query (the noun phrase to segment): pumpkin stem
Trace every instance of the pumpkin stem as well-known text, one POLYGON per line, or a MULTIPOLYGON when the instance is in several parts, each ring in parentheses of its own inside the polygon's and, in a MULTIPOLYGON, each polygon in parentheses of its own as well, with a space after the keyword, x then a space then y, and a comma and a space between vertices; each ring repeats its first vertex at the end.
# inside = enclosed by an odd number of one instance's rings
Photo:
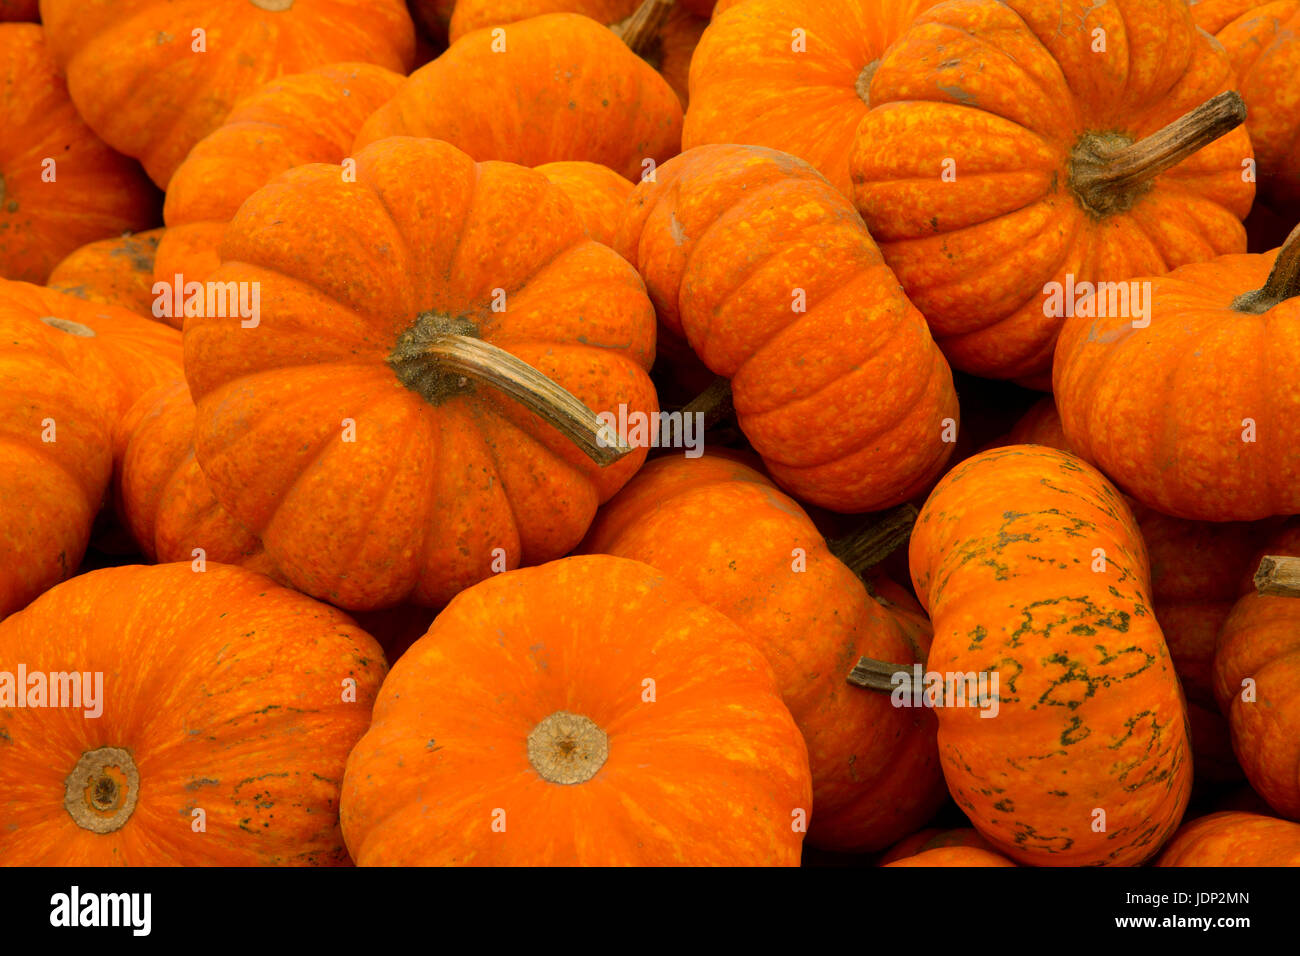
POLYGON ((719 376, 703 391, 682 408, 683 418, 698 413, 703 413, 704 428, 708 429, 730 416, 734 410, 730 382, 727 378, 719 376))
POLYGON ((1289 235, 1278 252, 1275 262, 1263 287, 1243 294, 1235 299, 1231 305, 1234 310, 1256 314, 1262 314, 1287 299, 1300 296, 1300 224, 1289 235))
POLYGON ((436 406, 451 397, 468 392, 476 382, 487 385, 507 395, 560 431, 589 458, 603 468, 633 451, 608 424, 604 423, 576 396, 509 352, 473 336, 471 324, 423 313, 401 337, 387 360, 402 383, 436 406))
POLYGON ((71 335, 79 337, 96 337, 95 331, 84 324, 53 316, 41 316, 40 321, 49 326, 71 335))
POLYGON ((856 686, 875 691, 892 692, 898 685, 893 679, 895 674, 904 673, 910 682, 913 666, 888 663, 862 656, 847 676, 847 681, 856 686))
POLYGON ((101 834, 113 832, 125 825, 132 815, 138 799, 140 782, 137 768, 129 751, 121 748, 105 746, 83 754, 65 781, 65 809, 77 824, 84 829, 101 834))
POLYGON ((870 108, 871 104, 869 94, 871 82, 880 64, 880 57, 866 64, 855 82, 855 91, 861 100, 870 108))
POLYGON ((832 554, 861 577, 883 561, 896 550, 909 541, 912 529, 918 517, 918 510, 908 502, 886 511, 869 516, 868 520, 855 531, 846 536, 828 541, 828 547, 832 554))
POLYGON ((1261 595, 1270 595, 1290 597, 1300 597, 1300 557, 1270 556, 1263 557, 1254 578, 1254 584, 1257 592, 1261 595))
POLYGON ((607 760, 609 751, 607 734, 590 718, 564 711, 556 711, 537 724, 527 737, 527 751, 530 762, 539 775, 549 782, 563 785, 580 784, 594 777, 607 760))
POLYGON ((613 30, 634 53, 641 55, 651 52, 673 8, 675 0, 643 0, 640 6, 626 19, 612 26, 613 30))
POLYGON ((1150 136, 1135 142, 1119 132, 1086 133, 1074 148, 1070 162, 1069 185, 1084 209, 1098 217, 1126 211, 1151 187, 1151 180, 1241 124, 1246 119, 1246 107, 1239 94, 1231 90, 1220 93, 1150 136))

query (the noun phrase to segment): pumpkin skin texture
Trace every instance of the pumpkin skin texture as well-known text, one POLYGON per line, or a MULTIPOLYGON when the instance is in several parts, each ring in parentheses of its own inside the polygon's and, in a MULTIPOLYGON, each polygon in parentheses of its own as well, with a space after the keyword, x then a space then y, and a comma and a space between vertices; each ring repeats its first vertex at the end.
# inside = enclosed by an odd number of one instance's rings
POLYGON ((1187 823, 1175 834, 1156 863, 1160 867, 1228 867, 1300 866, 1300 825, 1271 817, 1245 812, 1224 811, 1207 815, 1187 823))
POLYGON ((124 308, 146 317, 152 315, 154 258, 164 229, 156 229, 93 242, 76 250, 55 266, 49 276, 47 285, 54 290, 90 301, 124 308))
POLYGON ((951 375, 920 314, 908 302, 851 205, 814 169, 796 158, 759 147, 719 145, 693 149, 658 169, 655 182, 640 182, 627 205, 614 246, 641 272, 666 333, 684 338, 710 371, 729 378, 739 425, 779 485, 801 500, 841 512, 865 512, 891 507, 921 492, 941 470, 954 445, 943 440, 946 419, 956 426, 958 411, 951 375), (806 311, 795 311, 797 289, 806 296, 806 311))
POLYGON ((505 27, 505 52, 493 52, 493 30, 478 30, 461 37, 440 57, 411 75, 396 96, 367 119, 353 146, 354 152, 384 137, 413 136, 445 140, 479 160, 502 160, 529 166, 564 160, 582 160, 604 164, 630 180, 640 178, 647 158, 661 164, 680 150, 682 109, 673 91, 656 71, 632 52, 607 27, 579 14, 548 14, 505 27), (473 100, 466 99, 465 90, 476 90, 473 100))
POLYGON ((605 245, 612 245, 623 207, 633 188, 631 182, 606 167, 593 163, 577 161, 544 164, 535 168, 554 184, 562 188, 572 201, 581 224, 590 238, 605 245))
POLYGON ((98 396, 83 386, 62 342, 67 336, 28 315, 0 308, 0 501, 6 503, 0 509, 0 619, 18 610, 51 586, 74 573, 80 563, 111 472, 110 419, 98 396))
POLYGON ((727 4, 718 9, 700 41, 691 63, 691 102, 683 128, 683 150, 715 143, 743 143, 764 146, 797 156, 814 166, 843 194, 852 197, 849 157, 855 133, 869 109, 865 94, 872 67, 919 13, 937 0, 753 0, 732 11, 727 4), (804 49, 795 49, 793 30, 804 30, 804 49))
POLYGON ((0 142, 0 277, 39 283, 45 282, 52 268, 81 245, 126 231, 148 228, 158 222, 159 196, 135 162, 113 151, 91 131, 75 110, 48 49, 39 24, 3 23, 0 27, 0 128, 6 131, 0 142))
POLYGON ((118 151, 139 159, 154 182, 165 188, 190 149, 221 124, 236 102, 278 75, 299 73, 328 63, 362 61, 405 74, 414 58, 414 26, 402 0, 238 0, 41 0, 42 19, 51 50, 67 80, 72 101, 89 126, 118 151), (206 52, 195 53, 192 31, 201 24, 206 31, 206 52))
MULTIPOLYGON (((245 570, 212 564, 201 574, 184 564, 109 568, 84 574, 46 593, 26 610, 0 623, 0 658, 8 671, 24 661, 30 673, 73 669, 103 673, 102 715, 87 719, 83 709, 0 707, 0 816, 0 856, 10 865, 100 866, 219 865, 348 865, 336 811, 346 755, 363 733, 386 667, 380 647, 346 615, 245 570), (98 813, 119 828, 95 833, 72 814, 94 814, 82 793, 65 809, 66 782, 85 754, 103 748, 125 751, 139 777, 134 782, 119 753, 106 765, 117 768, 119 814, 98 813), (206 832, 193 833, 189 825, 194 808, 204 809, 206 832), (344 681, 355 681, 355 701, 344 700, 344 681)), ((85 790, 98 789, 96 771, 85 790)))
POLYGON ((581 550, 638 560, 654 566, 747 632, 772 665, 780 692, 808 746, 815 807, 808 831, 808 843, 826 850, 857 852, 879 850, 930 820, 947 797, 934 742, 934 716, 921 708, 895 708, 888 694, 854 688, 844 679, 860 656, 909 663, 924 659, 930 634, 917 635, 870 597, 858 576, 832 555, 810 518, 759 472, 729 457, 707 454, 698 458, 666 457, 649 462, 599 513, 581 550), (795 571, 795 556, 803 554, 803 570, 795 571))
MULTIPOLYGON (((163 211, 167 228, 160 250, 154 279, 171 284, 176 273, 195 281, 205 282, 220 264, 219 247, 226 225, 246 198, 281 172, 306 163, 342 163, 365 119, 394 95, 406 77, 383 67, 364 63, 338 63, 271 81, 236 104, 222 124, 196 144, 171 178, 163 211)), ((180 329, 184 315, 171 315, 162 320, 180 329)))
POLYGON ((1290 0, 1191 0, 1191 13, 1198 26, 1215 36, 1226 48, 1237 76, 1237 87, 1248 107, 1247 127, 1256 154, 1260 195, 1266 202, 1283 208, 1300 203, 1300 172, 1294 163, 1300 143, 1300 85, 1295 78, 1300 74, 1300 3, 1290 0))
MULTIPOLYGON (((1052 377, 1064 431, 1073 447, 1142 504, 1174 516, 1205 521, 1252 521, 1270 516, 1300 513, 1300 390, 1300 352, 1295 347, 1300 326, 1300 298, 1284 299, 1259 315, 1234 306, 1240 296, 1265 286, 1277 254, 1225 256, 1184 267, 1150 281, 1150 326, 1134 329, 1130 318, 1076 316, 1065 320, 1052 377), (1253 441, 1245 440, 1248 419, 1257 424, 1253 441)), ((1291 242, 1300 255, 1300 233, 1291 242)))
POLYGON ((1239 126, 1138 187, 1091 188, 1095 150, 1144 139, 1233 85, 1232 69, 1222 48, 1194 26, 1184 0, 1111 0, 1099 6, 1088 0, 974 0, 939 5, 921 13, 884 56, 870 83, 871 110, 858 129, 849 161, 858 209, 911 300, 922 311, 954 369, 1046 388, 1061 318, 1048 314, 1047 283, 1118 281, 1151 275, 1220 254, 1245 252, 1244 220, 1253 200, 1254 184, 1242 180, 1243 161, 1252 157, 1249 135, 1239 126), (1097 28, 1106 31, 1106 52, 1091 52, 1097 28))
POLYGON ((395 666, 376 703, 373 723, 348 760, 342 803, 342 830, 357 865, 798 865, 802 835, 792 823, 812 802, 805 746, 779 695, 771 669, 740 628, 643 563, 600 555, 575 557, 494 576, 459 594, 395 666), (557 714, 598 727, 592 736, 548 735, 548 725, 557 714), (449 672, 462 678, 430 694, 431 682, 449 672), (501 675, 511 675, 508 695, 492 687, 501 675), (655 702, 644 703, 645 679, 654 680, 655 702), (493 831, 503 811, 506 829, 493 831))
POLYGON ((1300 675, 1300 600, 1288 596, 1249 594, 1239 600, 1221 630, 1214 660, 1214 689, 1222 710, 1229 718, 1234 750, 1250 784, 1276 812, 1292 820, 1300 820, 1300 704, 1294 691, 1300 675), (1244 700, 1243 680, 1253 679, 1255 700, 1244 700))
POLYGON ((644 447, 601 469, 543 419, 489 387, 425 366, 401 350, 446 326, 506 350, 561 385, 593 411, 658 412, 647 370, 654 357, 654 314, 639 277, 614 251, 586 239, 568 197, 537 172, 502 163, 477 163, 447 143, 396 137, 356 154, 356 182, 343 182, 339 167, 317 164, 293 169, 247 199, 227 229, 217 281, 260 281, 261 325, 245 330, 237 318, 186 317, 185 374, 196 402, 195 452, 215 496, 238 523, 261 539, 270 557, 294 587, 350 610, 366 610, 407 602, 434 607, 489 574, 501 548, 508 566, 546 561, 568 552, 581 540, 599 503, 611 497, 645 460, 644 447), (346 419, 355 424, 355 441, 345 441, 346 419))
POLYGON ((1118 493, 1094 469, 1072 455, 1039 446, 1013 446, 981 453, 957 466, 939 483, 922 510, 910 542, 911 571, 918 597, 935 622, 928 671, 999 674, 998 716, 985 720, 973 706, 938 707, 940 754, 951 793, 979 832, 999 851, 1019 862, 1037 865, 1134 865, 1153 855, 1177 825, 1188 802, 1192 773, 1185 708, 1176 674, 1150 606, 1147 555, 1135 523, 1118 493), (1094 809, 1104 809, 1106 832, 1093 832, 1094 809), (1093 571, 1097 547, 1104 550, 1105 571, 1093 571))
POLYGON ((882 865, 888 867, 1014 867, 1016 864, 995 852, 977 847, 965 846, 953 846, 936 848, 882 865))

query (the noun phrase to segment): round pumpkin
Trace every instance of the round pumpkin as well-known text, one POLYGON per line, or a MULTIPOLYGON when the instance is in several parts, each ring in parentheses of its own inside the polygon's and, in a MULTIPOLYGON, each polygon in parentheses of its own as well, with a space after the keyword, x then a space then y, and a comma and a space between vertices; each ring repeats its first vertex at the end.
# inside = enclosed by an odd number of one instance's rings
MULTIPOLYGON (((164 207, 167 229, 159 247, 154 278, 174 289, 177 274, 185 281, 207 282, 220 263, 220 246, 226 226, 245 199, 284 170, 309 163, 341 163, 347 156, 353 139, 367 117, 395 94, 405 77, 384 67, 365 63, 337 63, 295 75, 279 77, 238 102, 221 125, 197 143, 171 178, 164 207)), ((185 316, 173 297, 162 320, 180 329, 185 316)))
POLYGON ((328 63, 362 61, 406 73, 414 58, 414 26, 402 0, 131 0, 42 0, 41 9, 45 33, 56 61, 67 78, 70 97, 89 126, 116 150, 139 159, 153 181, 164 188, 191 148, 221 124, 236 102, 277 75, 299 73, 328 63))
POLYGON ((650 162, 661 163, 679 152, 682 108, 668 83, 606 27, 583 15, 564 13, 534 17, 505 27, 474 31, 458 39, 442 56, 413 73, 393 98, 365 122, 353 146, 354 153, 382 138, 396 136, 427 137, 446 141, 480 160, 501 160, 532 166, 563 160, 585 160, 607 166, 632 181, 640 178, 650 162))
MULTIPOLYGON (((1280 815, 1300 821, 1300 706, 1295 693, 1296 680, 1300 679, 1300 588, 1288 594, 1267 593, 1266 586, 1262 592, 1245 595, 1234 607, 1220 633, 1214 659, 1214 689, 1222 710, 1229 718, 1234 749, 1250 784, 1280 815)), ((1277 562, 1289 565, 1293 579, 1300 582, 1300 558, 1279 558, 1277 562)))
POLYGON ((50 587, 73 574, 81 562, 111 471, 111 416, 98 396, 84 386, 78 364, 69 356, 63 332, 18 311, 0 308, 0 502, 0 619, 18 610, 50 587))
POLYGON ((1170 515, 1205 521, 1244 521, 1300 513, 1300 390, 1300 357, 1287 334, 1300 318, 1300 232, 1298 226, 1281 250, 1269 255, 1233 255, 1184 266, 1170 274, 1142 280, 1150 289, 1149 326, 1121 316, 1075 316, 1065 321, 1052 375, 1064 430, 1072 446, 1141 503, 1170 515))
POLYGON ((1246 812, 1224 811, 1197 818, 1183 826, 1169 843, 1155 865, 1162 867, 1300 867, 1300 825, 1271 817, 1246 812))
POLYGON ((683 128, 683 150, 707 144, 743 143, 768 147, 797 156, 814 166, 842 193, 852 196, 849 157, 856 130, 869 110, 869 82, 885 51, 919 13, 938 0, 748 0, 739 4, 722 3, 699 42, 689 69, 692 97, 683 128))
POLYGON ((502 163, 477 163, 447 143, 395 137, 357 153, 355 182, 344 182, 339 167, 315 164, 291 170, 246 200, 227 229, 217 281, 260 283, 261 313, 257 328, 244 328, 239 318, 186 317, 185 375, 197 405, 196 456, 216 498, 237 522, 262 540, 271 559, 294 587, 348 609, 365 610, 409 601, 434 607, 497 569, 558 558, 579 543, 596 510, 639 468, 647 448, 620 449, 592 411, 654 417, 658 406, 646 371, 653 358, 654 314, 636 272, 612 250, 587 239, 567 195, 534 171, 502 163))
POLYGON ((812 846, 844 853, 882 849, 932 818, 946 796, 934 741, 934 717, 924 710, 893 707, 889 695, 852 687, 844 679, 859 657, 923 662, 929 640, 872 599, 856 574, 828 550, 827 543, 798 505, 758 472, 730 456, 707 454, 697 458, 663 457, 650 462, 598 514, 581 550, 632 559, 653 565, 749 633, 774 668, 779 690, 808 746, 815 807, 807 837, 812 846))
POLYGON ((1296 146, 1300 137, 1300 8, 1294 0, 1190 0, 1192 16, 1198 26, 1218 39, 1226 49, 1237 75, 1237 88, 1248 106, 1247 126, 1258 164, 1259 192, 1264 200, 1281 208, 1300 207, 1300 169, 1296 168, 1296 146))
POLYGON ((373 722, 348 759, 341 818, 348 847, 358 865, 797 865, 812 798, 805 745, 780 698, 771 668, 738 626, 640 562, 600 555, 575 557, 491 577, 459 594, 393 668, 376 701, 373 722))
POLYGON ((996 719, 982 719, 982 706, 939 706, 939 751, 950 791, 980 833, 999 851, 1019 862, 1037 865, 1133 865, 1153 855, 1176 827, 1188 802, 1192 773, 1186 713, 1176 672, 1151 608, 1147 556, 1138 528, 1120 496, 1098 472, 1073 455, 1040 446, 1022 445, 983 452, 950 470, 927 500, 911 536, 911 570, 918 597, 935 624, 927 671, 944 675, 987 675, 988 696, 999 704, 996 719))
POLYGON ((932 849, 882 865, 888 867, 1014 867, 1016 864, 996 852, 972 846, 952 846, 932 849))
POLYGON ((1185 0, 1114 0, 1098 7, 1089 0, 972 0, 940 4, 920 14, 884 54, 869 83, 871 109, 857 130, 850 160, 856 203, 880 249, 957 370, 1045 387, 1068 296, 1077 283, 1120 282, 1247 248, 1242 220, 1250 209, 1255 186, 1242 175, 1252 152, 1240 100, 1231 92, 1233 73, 1223 48, 1195 27, 1185 0))
POLYGON ((950 372, 923 319, 903 294, 851 204, 808 164, 788 155, 758 147, 718 145, 693 149, 659 168, 655 180, 639 183, 627 205, 614 245, 642 274, 667 334, 684 337, 710 371, 730 379, 737 422, 777 482, 798 499, 838 511, 865 512, 894 506, 921 492, 941 470, 953 448, 959 414, 950 372))
POLYGON ((156 229, 92 242, 74 251, 53 268, 46 283, 51 289, 94 302, 121 307, 146 317, 152 315, 154 258, 165 229, 156 229))
POLYGON ((52 268, 81 245, 130 230, 146 229, 158 222, 159 196, 135 162, 113 151, 93 133, 77 113, 50 54, 40 25, 24 23, 0 23, 0 128, 6 132, 0 140, 0 277, 39 283, 45 282, 52 268))
POLYGON ((347 754, 364 732, 386 667, 379 645, 344 614, 243 569, 214 565, 197 574, 187 564, 112 567, 82 575, 51 590, 22 612, 0 623, 0 670, 14 674, 24 664, 31 694, 33 674, 80 673, 81 698, 58 708, 33 706, 13 685, 0 685, 0 814, 0 859, 18 866, 347 865, 338 819, 340 784, 347 754))

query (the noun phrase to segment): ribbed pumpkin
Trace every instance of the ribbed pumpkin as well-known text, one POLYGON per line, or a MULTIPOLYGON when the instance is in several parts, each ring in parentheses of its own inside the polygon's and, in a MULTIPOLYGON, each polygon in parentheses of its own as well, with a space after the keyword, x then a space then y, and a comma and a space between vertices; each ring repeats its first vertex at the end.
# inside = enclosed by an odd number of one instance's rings
POLYGON ((934 673, 998 675, 998 715, 986 720, 973 705, 938 708, 940 754, 951 793, 977 829, 1001 852, 1020 862, 1041 865, 1132 865, 1153 855, 1177 825, 1188 802, 1192 773, 1185 707, 1173 665, 1150 606, 1147 556, 1136 525, 1119 495, 1098 472, 1074 456, 1040 446, 1019 446, 987 451, 958 465, 939 483, 922 510, 911 537, 911 569, 918 596, 934 621, 934 639, 927 666, 934 673))
POLYGON ((639 268, 667 333, 684 337, 710 371, 730 379, 738 423, 776 481, 797 498, 838 511, 861 512, 891 507, 919 493, 939 472, 952 451, 958 411, 950 373, 921 316, 909 303, 850 203, 806 162, 760 147, 718 145, 694 148, 657 170, 656 180, 639 183, 627 205, 614 247, 639 268))
POLYGON ((932 849, 882 865, 888 867, 1015 867, 1015 863, 998 853, 977 847, 965 846, 952 846, 932 849))
POLYGON ((52 52, 67 79, 72 100, 90 127, 118 151, 140 159, 153 181, 164 187, 192 147, 221 124, 235 103, 277 75, 299 73, 328 63, 362 61, 405 73, 414 57, 414 28, 403 0, 189 0, 41 0, 42 21, 52 52))
POLYGON ((1210 101, 1233 84, 1231 65, 1221 47, 1194 26, 1185 0, 1007 0, 970 0, 938 5, 921 14, 885 54, 869 82, 871 109, 857 131, 850 162, 857 207, 910 298, 927 318, 952 367, 986 377, 1018 379, 1045 388, 1061 320, 1046 295, 1048 283, 1123 281, 1224 254, 1246 251, 1242 220, 1250 209, 1255 185, 1242 177, 1251 149, 1235 93, 1210 101))
POLYGON ((435 606, 503 565, 546 562, 579 543, 599 503, 610 498, 644 461, 645 447, 622 455, 591 412, 656 414, 656 397, 645 370, 653 359, 654 315, 639 277, 615 252, 586 238, 569 198, 537 172, 503 163, 478 163, 444 142, 397 137, 356 154, 356 182, 344 182, 339 167, 316 164, 289 171, 246 201, 226 231, 219 281, 260 282, 262 309, 258 328, 242 328, 239 318, 186 317, 185 373, 198 408, 195 433, 196 457, 217 499, 241 525, 261 538, 272 560, 295 587, 349 609, 370 609, 408 601, 435 606))
POLYGON ((111 472, 111 414, 80 378, 78 365, 69 359, 62 332, 20 311, 0 307, 0 502, 0 619, 23 607, 43 591, 74 573, 81 561, 111 472))
POLYGON ((901 841, 880 857, 879 865, 885 865, 937 849, 948 848, 976 848, 984 850, 991 850, 989 843, 974 828, 967 827, 947 830, 929 828, 919 831, 901 841))
POLYGON ((505 28, 478 30, 463 36, 442 56, 413 73, 394 98, 368 118, 353 147, 354 152, 380 139, 393 136, 416 136, 445 140, 479 160, 503 160, 530 166, 563 160, 586 160, 607 166, 630 180, 640 179, 649 159, 660 164, 680 151, 681 105, 664 79, 620 41, 610 29, 583 15, 564 13, 534 17, 505 28))
POLYGON ((931 713, 892 707, 889 695, 852 687, 844 678, 861 655, 907 662, 924 661, 929 633, 915 640, 912 633, 871 597, 856 574, 837 559, 807 515, 760 473, 732 458, 708 454, 698 458, 668 457, 653 460, 599 512, 582 549, 642 561, 659 569, 748 632, 773 666, 780 691, 808 746, 815 806, 808 837, 810 844, 833 851, 858 852, 881 849, 929 820, 946 796, 934 741, 935 724, 931 713))
MULTIPOLYGON (((172 286, 178 273, 188 281, 206 282, 220 264, 220 244, 226 225, 246 198, 281 172, 306 163, 342 163, 363 121, 395 94, 405 77, 384 67, 362 63, 340 63, 273 80, 237 103, 221 125, 196 144, 171 178, 163 211, 168 228, 158 251, 155 279, 172 286)), ((180 329, 184 316, 173 305, 164 321, 180 329)))
POLYGON ((1241 92, 1249 111, 1246 123, 1257 160, 1261 198, 1282 208, 1300 203, 1300 172, 1296 163, 1296 147, 1300 139, 1300 19, 1300 4, 1292 0, 1190 0, 1192 16, 1198 26, 1215 36, 1226 48, 1238 78, 1236 88, 1241 92))
POLYGON ((606 245, 612 245, 624 204, 634 185, 630 181, 609 169, 594 163, 579 161, 563 161, 540 165, 535 169, 565 192, 572 201, 579 220, 589 238, 606 245))
POLYGON ((394 667, 376 702, 373 723, 348 760, 342 803, 343 833, 355 862, 366 865, 797 865, 812 798, 805 745, 780 698, 771 668, 740 628, 643 563, 603 555, 575 557, 495 576, 459 594, 394 667))
POLYGON ((1064 430, 1072 446, 1137 500, 1166 514, 1206 521, 1240 521, 1300 513, 1300 389, 1300 352, 1292 347, 1300 308, 1300 233, 1298 226, 1277 254, 1234 255, 1185 266, 1167 275, 1143 280, 1150 283, 1150 325, 1135 327, 1132 318, 1076 316, 1065 321, 1052 377, 1064 430))
POLYGON ((1214 690, 1223 711, 1229 718, 1234 749, 1252 787, 1282 816, 1300 821, 1300 704, 1294 691, 1300 675, 1300 558, 1279 558, 1273 564, 1288 568, 1294 585, 1288 593, 1271 593, 1262 579, 1260 593, 1248 594, 1237 602, 1220 633, 1214 660, 1214 690))
POLYGON ((2 23, 0 27, 0 125, 5 134, 0 139, 0 277, 42 283, 61 259, 88 242, 157 224, 159 196, 135 162, 114 152, 92 132, 78 115, 52 60, 40 25, 24 23, 2 23))
POLYGON ((1225 811, 1197 818, 1180 828, 1155 864, 1161 867, 1300 867, 1300 825, 1275 818, 1252 813, 1225 811))
POLYGON ((937 0, 753 0, 731 5, 723 1, 700 41, 691 62, 692 99, 683 128, 683 149, 715 143, 740 143, 764 146, 795 155, 815 166, 841 193, 853 195, 848 160, 856 131, 869 109, 868 89, 872 74, 886 50, 920 12, 937 0))
POLYGON ((50 289, 21 282, 0 281, 0 315, 23 317, 40 322, 60 332, 64 350, 79 379, 79 389, 89 392, 107 410, 114 425, 140 395, 160 382, 173 381, 180 377, 182 346, 179 332, 116 306, 89 301, 50 289))
POLYGON ((92 242, 74 251, 53 268, 46 284, 52 289, 90 301, 124 308, 144 316, 152 316, 154 260, 164 229, 156 229, 92 242))
POLYGON ((152 567, 126 566, 91 572, 64 583, 0 625, 0 671, 28 673, 80 672, 84 694, 95 684, 101 713, 86 717, 87 700, 70 708, 20 706, 14 697, 0 703, 0 860, 19 866, 347 865, 337 815, 345 757, 367 728, 371 705, 387 668, 379 646, 344 614, 245 570, 217 565, 195 574, 187 563, 152 567))

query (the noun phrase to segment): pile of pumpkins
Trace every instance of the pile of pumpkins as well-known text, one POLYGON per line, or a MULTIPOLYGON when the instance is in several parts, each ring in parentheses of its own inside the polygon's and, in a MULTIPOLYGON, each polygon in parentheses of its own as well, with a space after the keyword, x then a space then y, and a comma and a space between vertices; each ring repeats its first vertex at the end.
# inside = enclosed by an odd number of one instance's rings
POLYGON ((0 865, 789 865, 836 860, 893 866, 1300 865, 1300 264, 1300 5, 1245 0, 212 0, 1 0, 0 8, 0 721, 0 865), (990 677, 982 706, 898 692, 920 674, 990 677), (705 427, 702 447, 682 447, 686 421, 705 427))

